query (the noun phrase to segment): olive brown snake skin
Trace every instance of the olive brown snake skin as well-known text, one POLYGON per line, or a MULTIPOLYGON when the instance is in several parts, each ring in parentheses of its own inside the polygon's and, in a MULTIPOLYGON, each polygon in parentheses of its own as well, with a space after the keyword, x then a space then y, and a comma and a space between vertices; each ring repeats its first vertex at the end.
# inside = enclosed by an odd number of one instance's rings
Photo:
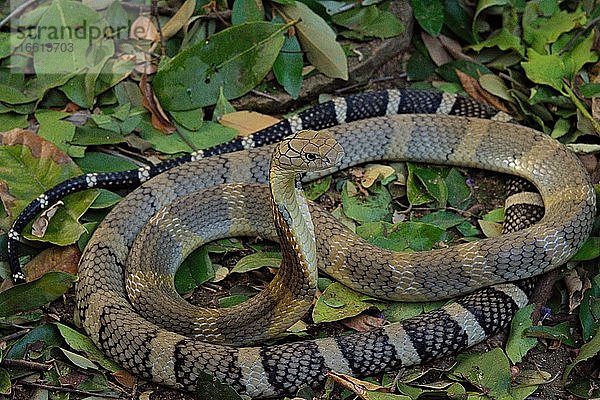
MULTIPOLYGON (((265 183, 272 146, 260 147, 262 138, 256 134, 239 142, 246 150, 209 157, 210 153, 196 154, 193 161, 174 168, 150 180, 127 197, 109 214, 89 242, 80 265, 77 287, 77 301, 82 324, 95 343, 124 367, 145 378, 183 389, 194 390, 200 376, 212 375, 251 397, 266 397, 294 393, 300 386, 321 383, 327 370, 360 375, 422 362, 471 346, 506 324, 515 310, 528 302, 524 285, 506 283, 478 290, 432 313, 365 333, 272 346, 236 348, 207 342, 173 333, 142 317, 129 302, 124 283, 128 252, 137 235, 157 212, 174 201, 183 204, 203 189, 215 197, 219 188, 209 189, 223 183, 265 183)), ((481 168, 520 176, 532 182, 540 192, 546 213, 538 224, 500 237, 427 253, 398 256, 397 265, 374 265, 383 259, 383 254, 363 253, 350 244, 348 253, 339 237, 318 234, 326 229, 319 226, 320 217, 315 219, 316 242, 329 243, 330 254, 318 253, 318 260, 336 259, 326 271, 344 283, 367 293, 394 299, 422 299, 426 293, 443 298, 472 291, 485 285, 524 278, 556 268, 573 255, 589 235, 595 211, 595 196, 587 175, 575 157, 559 143, 536 131, 508 123, 486 119, 424 114, 386 115, 401 112, 427 112, 494 118, 496 113, 465 99, 431 92, 385 91, 366 96, 333 101, 282 124, 283 134, 305 128, 318 129, 334 125, 328 130, 342 146, 346 154, 339 169, 374 160, 405 160, 481 168), (342 252, 364 270, 356 276, 348 276, 340 260, 342 252), (365 266, 381 269, 365 273, 365 266), (368 281, 373 276, 380 277, 378 282, 368 281)), ((238 192, 247 196, 259 196, 260 189, 238 187, 238 192)), ((32 210, 39 210, 48 205, 50 196, 46 194, 32 210)), ((16 240, 21 227, 18 220, 9 238, 16 240)), ((98 181, 89 175, 84 178, 89 187, 98 185, 98 181)), ((139 282, 141 277, 134 274, 127 281, 139 282)), ((236 342, 236 338, 223 337, 217 340, 236 342)), ((139 171, 140 180, 150 174, 139 171)), ((242 208, 257 202, 249 200, 242 208)), ((226 234, 230 227, 220 227, 226 234)))

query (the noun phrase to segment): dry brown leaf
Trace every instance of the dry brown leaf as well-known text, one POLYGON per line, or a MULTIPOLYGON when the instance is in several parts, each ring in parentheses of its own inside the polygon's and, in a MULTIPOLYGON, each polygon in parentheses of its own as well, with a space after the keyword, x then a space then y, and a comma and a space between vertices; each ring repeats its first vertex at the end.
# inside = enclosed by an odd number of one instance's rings
POLYGON ((510 112, 499 98, 495 96, 483 89, 477 80, 469 75, 457 69, 454 69, 463 87, 468 94, 473 98, 483 103, 491 105, 497 109, 506 112, 510 112))
POLYGON ((187 0, 178 10, 174 16, 162 27, 162 31, 163 37, 166 40, 173 36, 188 22, 189 18, 193 15, 195 8, 196 4, 196 0, 187 0))
POLYGON ((162 133, 169 134, 176 131, 176 127, 171 122, 166 114, 163 110, 150 85, 147 80, 147 76, 143 75, 139 85, 141 91, 143 95, 143 105, 151 113, 151 120, 153 127, 161 131, 162 133))
POLYGON ((379 178, 384 179, 390 176, 395 174, 395 170, 390 166, 378 164, 372 164, 365 167, 364 173, 361 180, 361 185, 366 188, 371 187, 379 178))
POLYGON ((421 37, 426 47, 431 58, 436 65, 440 66, 454 60, 444 47, 438 38, 433 37, 425 32, 421 32, 421 37))
MULTIPOLYGON (((26 278, 28 282, 35 280, 39 278, 48 272, 65 272, 75 275, 77 272, 77 267, 81 256, 81 252, 76 244, 62 247, 51 247, 41 252, 23 267, 26 278)), ((7 279, 1 283, 0 292, 13 286, 12 280, 7 279)))
POLYGON ((54 204, 43 212, 34 222, 32 226, 32 230, 31 232, 33 236, 39 237, 43 237, 46 231, 48 226, 51 219, 55 214, 58 210, 58 208, 64 205, 64 202, 59 200, 58 202, 54 204))
POLYGON ((256 112, 248 111, 237 111, 235 112, 226 114, 219 118, 219 122, 223 125, 237 130, 240 136, 244 137, 270 126, 271 126, 279 122, 280 120, 274 117, 256 112))
POLYGON ((380 327, 384 325, 386 319, 374 317, 370 315, 365 314, 361 314, 354 317, 345 319, 340 322, 347 327, 355 330, 359 332, 367 332, 380 327))
POLYGON ((437 37, 440 43, 444 48, 454 59, 458 59, 470 61, 476 61, 471 57, 464 53, 462 47, 459 42, 451 38, 444 35, 440 35, 437 37))
POLYGON ((572 270, 565 276, 564 280, 567 290, 569 297, 569 313, 572 313, 581 303, 585 291, 592 287, 588 275, 583 268, 577 268, 572 270))
POLYGON ((364 381, 345 374, 338 373, 331 371, 326 374, 328 378, 329 378, 341 386, 351 391, 355 394, 360 398, 364 400, 371 400, 368 394, 368 391, 389 392, 389 389, 376 384, 364 381))
POLYGON ((129 35, 130 39, 144 40, 148 40, 155 43, 160 40, 160 36, 158 31, 152 20, 148 16, 140 15, 135 19, 131 25, 129 35))
POLYGON ((34 133, 28 130, 27 130, 17 128, 5 133, 0 133, 0 145, 9 146, 22 144, 32 152, 33 157, 43 159, 50 159, 56 163, 63 164, 72 163, 71 158, 65 153, 61 151, 58 147, 34 133))
MULTIPOLYGON (((125 370, 118 370, 120 371, 113 372, 112 375, 120 384, 128 388, 134 388, 137 382, 136 376, 132 374, 125 370)), ((143 392, 145 393, 140 394, 140 399, 144 398, 142 396, 148 392, 143 392)), ((145 395, 149 397, 149 394, 145 395)))

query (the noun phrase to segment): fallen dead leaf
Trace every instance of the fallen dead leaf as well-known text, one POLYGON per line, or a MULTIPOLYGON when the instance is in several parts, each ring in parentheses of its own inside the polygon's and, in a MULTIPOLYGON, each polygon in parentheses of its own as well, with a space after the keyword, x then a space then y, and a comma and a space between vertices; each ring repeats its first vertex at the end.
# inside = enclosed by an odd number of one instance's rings
POLYGON ((422 31, 421 37, 426 47, 431 58, 436 65, 440 66, 449 62, 453 60, 451 55, 445 48, 438 38, 436 38, 422 31))
POLYGON ((223 125, 237 130, 240 136, 245 137, 253 133, 278 123, 280 120, 274 117, 256 112, 248 111, 238 111, 226 114, 219 118, 219 122, 223 125))
POLYGON ((367 393, 370 391, 385 392, 389 392, 389 389, 379 385, 361 380, 348 375, 342 374, 331 371, 326 374, 328 378, 332 380, 341 386, 349 390, 355 394, 360 398, 364 400, 371 400, 367 393))
POLYGON ((385 324, 385 319, 376 317, 369 315, 365 314, 361 314, 354 317, 345 319, 340 322, 347 327, 355 330, 359 332, 366 332, 382 326, 385 324))
POLYGON ((509 111, 502 101, 502 100, 483 89, 477 80, 469 75, 457 69, 454 69, 463 87, 468 94, 473 98, 483 103, 491 105, 497 109, 508 113, 509 111))
POLYGON ((43 211, 41 215, 35 220, 32 226, 32 230, 31 232, 33 236, 39 237, 43 237, 46 231, 50 221, 60 207, 64 205, 63 201, 60 200, 47 209, 43 211))
POLYGON ((176 127, 171 122, 166 114, 163 110, 154 93, 151 86, 147 80, 147 75, 143 75, 139 85, 141 91, 143 95, 143 105, 151 113, 151 120, 153 127, 168 135, 176 130, 176 127))

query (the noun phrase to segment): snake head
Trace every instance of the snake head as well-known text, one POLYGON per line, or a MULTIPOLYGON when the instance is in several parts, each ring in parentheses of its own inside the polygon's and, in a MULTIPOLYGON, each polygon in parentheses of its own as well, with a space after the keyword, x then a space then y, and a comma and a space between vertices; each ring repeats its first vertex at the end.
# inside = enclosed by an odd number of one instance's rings
POLYGON ((318 171, 324 170, 334 166, 339 163, 344 154, 343 148, 332 135, 325 131, 302 130, 288 137, 278 144, 273 155, 272 163, 281 168, 299 173, 318 171))

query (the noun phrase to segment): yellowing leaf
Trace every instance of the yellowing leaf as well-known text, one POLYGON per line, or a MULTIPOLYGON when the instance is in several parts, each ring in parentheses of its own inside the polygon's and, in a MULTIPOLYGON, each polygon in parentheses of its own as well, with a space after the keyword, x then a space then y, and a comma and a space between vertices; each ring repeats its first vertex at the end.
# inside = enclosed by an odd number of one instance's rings
POLYGON ((162 31, 163 36, 165 40, 170 38, 176 34, 187 22, 192 15, 195 9, 196 4, 196 0, 187 0, 178 10, 174 16, 163 26, 162 31))

